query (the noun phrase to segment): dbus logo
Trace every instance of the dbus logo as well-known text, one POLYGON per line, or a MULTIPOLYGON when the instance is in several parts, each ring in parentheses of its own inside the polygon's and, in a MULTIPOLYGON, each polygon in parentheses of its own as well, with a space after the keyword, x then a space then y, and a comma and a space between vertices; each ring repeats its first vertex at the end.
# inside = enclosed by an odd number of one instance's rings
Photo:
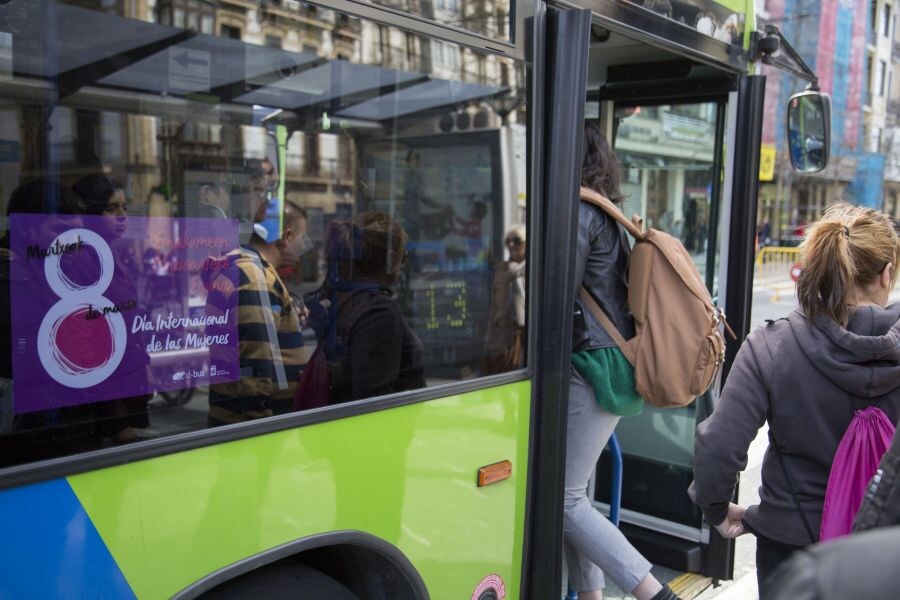
POLYGON ((37 340, 37 352, 43 367, 50 377, 64 386, 81 389, 97 385, 110 377, 122 361, 127 343, 127 329, 123 316, 117 312, 102 312, 98 316, 94 308, 114 304, 104 296, 113 281, 115 264, 111 248, 101 236, 90 230, 79 228, 63 232, 49 246, 64 247, 68 244, 77 244, 80 252, 92 247, 99 261, 99 274, 93 282, 81 282, 66 273, 63 259, 66 255, 62 253, 48 255, 44 263, 44 275, 49 286, 59 300, 48 310, 40 325, 37 340))

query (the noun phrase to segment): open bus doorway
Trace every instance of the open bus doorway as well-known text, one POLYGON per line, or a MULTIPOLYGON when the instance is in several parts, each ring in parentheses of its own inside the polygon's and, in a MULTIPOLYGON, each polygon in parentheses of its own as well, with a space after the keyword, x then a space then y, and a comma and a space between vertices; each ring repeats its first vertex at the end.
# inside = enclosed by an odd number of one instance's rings
MULTIPOLYGON (((731 201, 724 189, 725 177, 726 118, 729 107, 729 91, 736 86, 736 75, 605 27, 595 16, 590 38, 585 119, 597 121, 606 133, 622 165, 623 210, 627 215, 640 214, 646 225, 668 232, 682 241, 714 297, 719 293, 719 281, 724 272, 721 262, 722 233, 729 226, 724 221, 723 204, 731 201)), ((675 570, 668 577, 687 571, 717 578, 730 578, 733 543, 711 543, 712 533, 686 492, 692 478, 693 439, 696 425, 710 413, 713 400, 708 394, 685 408, 660 410, 646 405, 640 416, 622 418, 615 431, 623 452, 623 479, 620 527, 635 547, 652 563, 675 570)), ((589 489, 597 509, 608 515, 612 466, 609 453, 604 451, 589 489)))

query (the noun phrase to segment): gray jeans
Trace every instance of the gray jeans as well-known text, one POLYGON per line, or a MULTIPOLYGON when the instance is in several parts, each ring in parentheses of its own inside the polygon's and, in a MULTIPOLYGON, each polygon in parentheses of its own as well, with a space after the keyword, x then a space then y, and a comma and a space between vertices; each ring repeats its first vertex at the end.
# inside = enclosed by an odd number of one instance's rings
POLYGON ((616 416, 601 409, 595 399, 593 388, 587 384, 573 367, 570 376, 564 505, 564 540, 570 586, 580 593, 604 588, 604 571, 623 591, 631 592, 650 571, 651 565, 627 540, 623 534, 603 515, 594 508, 588 496, 588 483, 601 453, 613 432, 620 417, 616 416))

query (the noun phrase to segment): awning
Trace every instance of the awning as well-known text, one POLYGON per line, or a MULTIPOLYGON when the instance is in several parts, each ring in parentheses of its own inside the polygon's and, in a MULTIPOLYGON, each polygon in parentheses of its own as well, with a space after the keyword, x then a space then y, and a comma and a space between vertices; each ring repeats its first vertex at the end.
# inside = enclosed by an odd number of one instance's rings
POLYGON ((442 80, 433 80, 381 96, 340 111, 337 116, 379 121, 409 114, 493 96, 507 91, 507 88, 442 80))
POLYGON ((43 80, 56 88, 60 100, 91 87, 92 94, 105 89, 151 94, 165 99, 204 96, 212 103, 251 106, 258 105, 295 112, 316 105, 343 118, 379 121, 502 94, 509 88, 437 79, 424 74, 374 66, 356 65, 343 60, 327 60, 313 53, 297 53, 135 20, 53 2, 48 9, 53 12, 54 31, 43 31, 41 35, 16 35, 13 50, 13 86, 20 77, 43 80), (338 98, 340 106, 330 106, 338 98))

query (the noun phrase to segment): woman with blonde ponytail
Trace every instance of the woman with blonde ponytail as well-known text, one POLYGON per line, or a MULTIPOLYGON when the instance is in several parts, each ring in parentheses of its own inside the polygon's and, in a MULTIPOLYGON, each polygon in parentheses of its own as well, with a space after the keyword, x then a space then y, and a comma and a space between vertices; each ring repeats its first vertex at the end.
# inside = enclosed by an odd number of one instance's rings
POLYGON ((707 519, 724 537, 736 537, 748 531, 757 537, 757 575, 762 599, 767 595, 764 579, 793 552, 818 540, 827 481, 836 449, 855 412, 877 404, 894 423, 900 415, 900 305, 888 305, 900 262, 900 249, 891 219, 874 209, 838 204, 828 209, 820 220, 810 227, 801 246, 803 269, 797 285, 798 309, 783 319, 768 322, 751 333, 741 347, 713 414, 698 427, 695 440, 694 481, 688 491, 707 519), (769 426, 770 446, 763 461, 759 504, 745 508, 732 503, 737 474, 746 467, 748 447, 766 421, 769 426))

